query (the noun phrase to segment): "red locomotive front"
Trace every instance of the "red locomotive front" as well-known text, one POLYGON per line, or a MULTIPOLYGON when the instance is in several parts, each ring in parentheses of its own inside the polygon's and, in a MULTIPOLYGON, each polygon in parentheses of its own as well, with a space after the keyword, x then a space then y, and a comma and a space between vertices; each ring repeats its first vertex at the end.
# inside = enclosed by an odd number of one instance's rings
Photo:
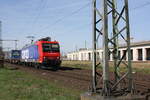
POLYGON ((56 41, 50 41, 49 38, 44 38, 36 42, 37 46, 38 45, 39 58, 39 62, 43 64, 45 66, 53 65, 54 66, 60 66, 61 62, 60 57, 60 47, 58 42, 56 41))

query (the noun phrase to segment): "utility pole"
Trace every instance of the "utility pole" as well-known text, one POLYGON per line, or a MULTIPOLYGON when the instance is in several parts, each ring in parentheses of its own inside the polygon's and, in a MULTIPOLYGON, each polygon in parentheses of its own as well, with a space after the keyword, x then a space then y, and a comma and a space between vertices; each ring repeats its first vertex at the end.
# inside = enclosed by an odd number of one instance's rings
POLYGON ((93 14, 92 21, 92 29, 93 33, 92 36, 93 34, 92 39, 92 46, 93 50, 92 53, 93 51, 92 56, 93 56, 92 59, 93 57, 92 62, 93 62, 92 65, 92 92, 96 93, 97 83, 97 81, 96 76, 97 78, 96 71, 97 66, 96 63, 96 9, 95 11, 96 5, 96 0, 93 0, 92 5, 93 6, 92 9, 92 16, 93 14))
MULTIPOLYGON (((2 22, 0 20, 0 40, 2 40, 2 27, 1 29, 2 25, 2 22)), ((2 41, 0 41, 0 52, 2 52, 2 41)))
POLYGON ((17 44, 18 40, 14 40, 15 42, 15 50, 17 50, 17 44))
POLYGON ((29 38, 31 41, 31 45, 33 42, 35 37, 33 36, 28 36, 25 38, 29 38))
POLYGON ((77 53, 78 49, 78 46, 76 44, 75 46, 75 50, 77 53))
POLYGON ((87 49, 87 41, 85 39, 85 49, 87 49))
POLYGON ((2 44, 2 40, 1 42, 2 38, 2 22, 0 20, 0 68, 4 67, 4 57, 3 50, 2 47, 3 49, 2 44))
POLYGON ((100 10, 99 8, 100 4, 96 4, 98 0, 93 0, 92 4, 92 8, 93 18, 92 17, 93 22, 92 26, 93 32, 92 42, 93 46, 93 51, 92 78, 92 93, 96 93, 100 92, 102 96, 115 96, 115 95, 120 93, 120 95, 126 94, 129 93, 133 93, 134 87, 133 88, 132 73, 131 59, 130 40, 130 34, 129 17, 128 0, 124 0, 124 2, 120 2, 122 7, 117 7, 118 0, 100 0, 102 9, 100 10), (98 72, 96 57, 97 55, 96 51, 97 49, 96 47, 98 40, 100 37, 100 35, 102 39, 103 53, 102 69, 103 69, 102 75, 101 76, 98 72), (126 51, 122 56, 120 59, 119 54, 119 39, 123 39, 125 44, 126 44, 126 51), (114 55, 113 56, 114 63, 112 64, 114 68, 113 73, 114 78, 110 80, 110 68, 109 59, 110 55, 114 55), (121 64, 125 64, 126 71, 124 74, 120 72, 121 64), (123 60, 127 54, 127 62, 123 61, 123 60), (102 89, 100 89, 100 83, 99 81, 103 82, 102 83, 102 89), (126 80, 127 85, 123 85, 126 80), (114 36, 110 37, 112 33, 113 35, 114 36))

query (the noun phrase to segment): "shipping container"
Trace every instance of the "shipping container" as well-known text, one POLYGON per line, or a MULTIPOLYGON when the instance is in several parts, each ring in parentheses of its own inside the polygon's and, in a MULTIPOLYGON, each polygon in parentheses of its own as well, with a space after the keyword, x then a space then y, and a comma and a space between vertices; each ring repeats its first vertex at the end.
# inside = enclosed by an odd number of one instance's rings
POLYGON ((13 63, 19 63, 20 62, 21 54, 21 50, 12 50, 10 51, 4 52, 4 57, 5 61, 13 63))
POLYGON ((20 59, 21 57, 21 50, 11 50, 11 59, 20 59))

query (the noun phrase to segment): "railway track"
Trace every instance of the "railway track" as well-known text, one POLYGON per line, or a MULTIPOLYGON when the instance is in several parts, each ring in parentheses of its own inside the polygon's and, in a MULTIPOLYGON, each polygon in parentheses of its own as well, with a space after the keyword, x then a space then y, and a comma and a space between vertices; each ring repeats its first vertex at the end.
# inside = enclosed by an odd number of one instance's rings
MULTIPOLYGON (((75 68, 67 67, 62 67, 57 71, 50 70, 38 69, 40 70, 30 67, 23 67, 20 65, 14 65, 6 63, 9 66, 11 66, 19 68, 19 69, 29 73, 37 75, 39 77, 50 80, 51 81, 62 84, 64 86, 71 87, 69 88, 77 89, 83 91, 87 90, 91 84, 92 77, 91 76, 92 71, 91 70, 75 68)), ((141 94, 143 93, 150 92, 150 76, 145 74, 146 75, 140 74, 135 74, 133 75, 134 79, 135 86, 138 92, 139 90, 141 94)))
POLYGON ((72 89, 76 89, 79 90, 84 91, 88 89, 91 81, 90 75, 91 71, 89 70, 82 70, 77 68, 61 67, 59 70, 55 71, 54 71, 50 69, 36 69, 32 67, 24 67, 20 65, 16 65, 7 63, 6 62, 7 66, 13 67, 17 67, 18 69, 26 72, 29 73, 36 75, 41 78, 49 80, 54 82, 59 83, 64 86, 66 86, 72 89))

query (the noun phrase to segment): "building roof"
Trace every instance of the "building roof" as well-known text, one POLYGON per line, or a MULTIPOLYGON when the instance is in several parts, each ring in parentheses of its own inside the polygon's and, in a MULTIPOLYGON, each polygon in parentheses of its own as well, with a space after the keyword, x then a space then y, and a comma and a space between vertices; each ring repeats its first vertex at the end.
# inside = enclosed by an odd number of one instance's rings
MULTIPOLYGON (((150 41, 143 41, 141 42, 137 42, 131 43, 131 47, 140 46, 145 46, 150 45, 150 41)), ((127 45, 124 44, 120 45, 120 48, 127 47, 125 46, 127 45)))
MULTIPOLYGON (((141 42, 135 42, 131 43, 131 47, 146 46, 150 46, 150 41, 143 41, 141 42)), ((126 44, 120 44, 119 48, 125 48, 126 46, 126 44)), ((84 49, 80 49, 79 51, 80 51, 93 50, 90 48, 86 49, 88 48, 84 49)), ((99 48, 99 50, 101 49, 103 48, 99 48)), ((72 53, 74 52, 70 52, 68 53, 72 53)), ((74 54, 76 52, 75 50, 74 54)))

